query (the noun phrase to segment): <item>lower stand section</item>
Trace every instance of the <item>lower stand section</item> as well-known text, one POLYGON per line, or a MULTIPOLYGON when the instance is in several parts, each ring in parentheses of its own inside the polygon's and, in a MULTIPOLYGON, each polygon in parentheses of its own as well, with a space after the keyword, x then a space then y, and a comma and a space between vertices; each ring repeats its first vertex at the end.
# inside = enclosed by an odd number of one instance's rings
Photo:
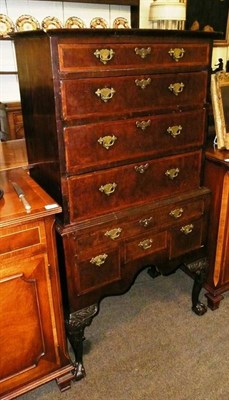
POLYGON ((74 376, 76 381, 80 380, 85 377, 86 373, 85 374, 85 369, 83 365, 83 342, 85 338, 84 333, 85 328, 91 324, 93 317, 97 314, 98 310, 98 304, 94 304, 70 314, 68 318, 65 322, 66 324, 67 335, 74 352, 75 358, 75 364, 74 362, 75 371, 74 376))

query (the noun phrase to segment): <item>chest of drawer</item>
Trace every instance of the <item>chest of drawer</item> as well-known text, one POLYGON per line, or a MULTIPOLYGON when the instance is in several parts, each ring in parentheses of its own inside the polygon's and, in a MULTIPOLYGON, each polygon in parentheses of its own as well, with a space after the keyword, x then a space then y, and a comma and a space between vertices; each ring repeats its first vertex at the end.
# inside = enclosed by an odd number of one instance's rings
POLYGON ((203 71, 202 72, 169 74, 141 75, 103 78, 83 79, 74 80, 72 79, 61 81, 62 115, 64 120, 75 120, 88 121, 108 119, 112 116, 146 112, 164 110, 168 111, 186 107, 203 106, 206 100, 207 76, 207 72, 203 71))
POLYGON ((84 74, 91 71, 96 71, 119 70, 125 68, 142 68, 140 67, 155 69, 189 67, 201 65, 201 67, 208 65, 209 59, 209 45, 202 43, 168 43, 164 44, 160 42, 156 43, 144 42, 142 43, 105 43, 102 45, 90 43, 85 44, 67 43, 59 43, 58 47, 59 69, 61 73, 65 73, 80 72, 84 74))
POLYGON ((85 172, 113 166, 144 157, 158 155, 170 154, 196 146, 201 146, 203 142, 204 129, 205 123, 205 109, 195 110, 195 111, 171 113, 167 115, 140 117, 142 118, 129 119, 79 126, 67 127, 64 131, 66 171, 71 174, 85 172))
POLYGON ((173 192, 173 195, 199 187, 199 177, 201 161, 201 151, 197 151, 176 156, 146 161, 141 164, 133 164, 100 172, 71 177, 67 180, 70 211, 70 221, 74 222, 81 218, 99 215, 133 205, 145 203, 150 200, 155 200, 169 195, 173 192), (86 195, 87 203, 85 200, 86 195))

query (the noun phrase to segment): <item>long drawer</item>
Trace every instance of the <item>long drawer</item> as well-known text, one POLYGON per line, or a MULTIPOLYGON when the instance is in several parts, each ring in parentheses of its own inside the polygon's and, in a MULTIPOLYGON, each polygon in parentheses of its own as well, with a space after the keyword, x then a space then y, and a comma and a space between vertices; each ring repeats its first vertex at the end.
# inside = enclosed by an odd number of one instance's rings
POLYGON ((150 200, 153 200, 173 195, 198 188, 200 183, 199 178, 202 154, 201 150, 180 155, 145 161, 142 163, 133 164, 89 174, 74 176, 67 179, 68 194, 69 198, 70 220, 71 224, 79 219, 100 215, 133 205, 145 203, 150 200))
POLYGON ((202 107, 206 100, 207 76, 207 71, 200 72, 169 74, 141 75, 103 78, 81 79, 76 80, 72 79, 61 80, 62 118, 65 120, 86 120, 90 121, 107 119, 113 116, 147 112, 153 111, 155 112, 162 109, 176 111, 185 107, 202 107))
POLYGON ((80 43, 68 43, 60 43, 58 46, 59 68, 60 72, 70 73, 80 71, 84 72, 93 70, 95 71, 111 69, 134 68, 149 67, 155 70, 156 69, 170 68, 186 66, 194 66, 201 65, 201 67, 208 65, 209 59, 209 45, 202 43, 164 43, 152 43, 148 42, 142 43, 110 43, 98 44, 88 43, 84 44, 80 43))
POLYGON ((66 163, 63 167, 63 171, 71 174, 91 171, 109 167, 129 162, 138 159, 145 158, 156 155, 164 155, 186 150, 195 146, 202 146, 203 140, 205 121, 205 109, 195 110, 195 111, 171 113, 166 115, 141 117, 140 118, 120 120, 109 122, 91 124, 80 126, 67 127, 64 131, 65 155, 66 163))

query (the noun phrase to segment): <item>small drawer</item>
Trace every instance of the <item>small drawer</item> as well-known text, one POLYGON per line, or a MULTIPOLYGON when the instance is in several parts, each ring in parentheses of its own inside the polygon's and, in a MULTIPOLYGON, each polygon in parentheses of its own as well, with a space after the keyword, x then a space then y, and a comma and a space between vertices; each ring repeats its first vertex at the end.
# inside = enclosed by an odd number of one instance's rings
POLYGON ((170 259, 175 258, 179 256, 200 248, 204 245, 204 243, 206 236, 206 222, 204 218, 196 219, 192 219, 185 223, 175 227, 171 230, 170 235, 170 259))
POLYGON ((188 202, 182 203, 176 203, 172 205, 159 209, 158 212, 156 222, 157 220, 157 226, 173 225, 176 223, 180 223, 181 221, 185 221, 192 218, 197 218, 202 216, 205 212, 205 202, 204 198, 199 200, 193 200, 188 202))
POLYGON ((67 120, 95 121, 108 119, 112 116, 121 115, 128 115, 135 112, 147 112, 165 110, 176 111, 182 107, 193 107, 198 106, 203 107, 206 100, 207 80, 208 76, 206 70, 201 72, 169 74, 162 75, 158 74, 153 75, 149 74, 142 75, 100 78, 84 79, 75 80, 71 79, 61 81, 61 92, 63 119, 67 120))
POLYGON ((127 263, 130 261, 140 258, 144 258, 144 257, 154 253, 159 252, 167 248, 167 231, 156 234, 152 232, 145 234, 140 235, 129 241, 126 241, 125 246, 125 262, 127 263))
POLYGON ((199 188, 199 177, 201 161, 201 151, 197 151, 176 156, 152 160, 148 160, 141 163, 124 166, 100 172, 75 176, 67 179, 69 197, 70 213, 70 221, 74 222, 80 219, 88 217, 93 217, 118 210, 125 207, 143 204, 149 201, 164 198, 172 193, 174 195, 190 190, 199 188), (87 202, 85 202, 85 194, 87 197, 87 202))
POLYGON ((4 228, 0 230, 0 255, 6 255, 10 253, 11 256, 16 255, 27 250, 32 252, 43 247, 41 246, 46 244, 45 233, 43 224, 31 224, 30 225, 26 224, 19 227, 9 228, 4 228))
POLYGON ((99 248, 87 251, 76 256, 75 268, 75 282, 77 289, 77 294, 83 294, 98 289, 103 286, 110 284, 121 279, 121 273, 119 247, 104 248, 99 248))
POLYGON ((59 66, 60 72, 69 73, 77 72, 88 73, 91 71, 98 71, 119 70, 124 68, 129 70, 136 67, 141 68, 141 67, 164 70, 162 68, 178 68, 194 66, 204 66, 208 65, 209 59, 209 45, 202 43, 193 43, 183 42, 169 43, 163 44, 161 40, 157 43, 144 42, 142 43, 120 43, 120 38, 118 43, 106 43, 105 39, 103 45, 89 43, 85 44, 67 43, 58 43, 59 66))
POLYGON ((205 125, 205 109, 184 112, 175 112, 167 115, 153 116, 99 123, 77 126, 68 127, 64 129, 65 156, 66 162, 66 171, 71 174, 78 173, 87 172, 122 164, 130 160, 138 159, 142 156, 166 155, 185 150, 194 146, 201 146, 203 142, 204 129, 205 125))

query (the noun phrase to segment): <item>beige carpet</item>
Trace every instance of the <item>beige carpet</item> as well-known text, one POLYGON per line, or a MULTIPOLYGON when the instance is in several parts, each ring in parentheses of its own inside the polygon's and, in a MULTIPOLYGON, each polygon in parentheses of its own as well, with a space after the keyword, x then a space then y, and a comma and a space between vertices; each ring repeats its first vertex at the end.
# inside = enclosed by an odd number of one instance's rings
MULTIPOLYGON (((73 383, 71 389, 62 394, 54 381, 20 397, 20 400, 141 400, 229 400, 229 292, 225 294, 225 298, 221 303, 220 308, 213 312, 209 309, 207 313, 201 317, 196 316, 191 310, 191 298, 192 280, 181 271, 167 277, 150 278, 144 270, 138 277, 129 291, 125 295, 103 299, 101 303, 99 314, 85 331, 86 337, 84 363, 87 375, 83 381, 73 383)), ((201 300, 206 303, 203 290, 201 294, 201 300)))

